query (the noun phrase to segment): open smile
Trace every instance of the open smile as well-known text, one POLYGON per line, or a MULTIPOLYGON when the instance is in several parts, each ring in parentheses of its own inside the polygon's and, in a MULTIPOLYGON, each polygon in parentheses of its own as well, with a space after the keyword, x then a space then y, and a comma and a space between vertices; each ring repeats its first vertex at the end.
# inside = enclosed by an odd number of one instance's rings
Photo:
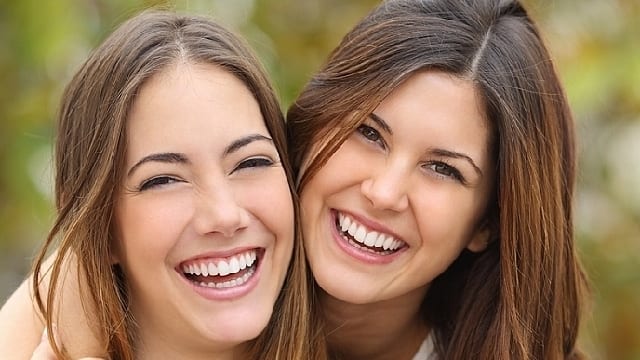
MULTIPOLYGON (((181 276, 194 286, 199 293, 207 294, 212 291, 217 292, 233 293, 237 295, 247 292, 255 285, 256 281, 253 281, 256 275, 260 265, 261 259, 264 255, 264 249, 253 248, 240 252, 228 257, 220 258, 202 258, 194 260, 185 261, 180 264, 177 270, 183 275, 181 276)), ((215 295, 212 297, 216 298, 219 296, 215 295)))
POLYGON ((373 230, 361 223, 353 217, 345 213, 334 211, 335 225, 335 229, 342 239, 351 247, 358 251, 377 256, 389 256, 397 253, 401 250, 408 247, 406 243, 393 235, 380 231, 373 230))

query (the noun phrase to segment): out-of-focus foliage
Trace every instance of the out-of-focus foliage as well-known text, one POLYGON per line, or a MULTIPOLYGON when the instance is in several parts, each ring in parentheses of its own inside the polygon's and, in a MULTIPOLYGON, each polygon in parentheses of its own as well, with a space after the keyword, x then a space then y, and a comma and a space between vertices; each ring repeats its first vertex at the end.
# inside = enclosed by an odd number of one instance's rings
MULTIPOLYGON (((0 198, 0 300, 5 299, 29 270, 30 260, 53 220, 50 165, 54 120, 62 88, 85 57, 116 25, 138 10, 152 6, 162 6, 211 15, 246 37, 267 68, 286 108, 307 79, 321 64, 343 34, 378 1, 371 0, 184 0, 180 1, 104 0, 11 1, 0 0, 0 198)), ((580 147, 580 172, 576 208, 576 235, 583 261, 593 283, 593 299, 580 341, 594 359, 640 359, 640 330, 638 312, 640 306, 640 112, 640 2, 633 0, 527 0, 530 11, 539 22, 565 84, 576 117, 580 147)))
POLYGON ((561 74, 577 120, 580 161, 579 185, 576 204, 576 233, 584 264, 593 282, 592 314, 583 327, 583 342, 594 358, 609 359, 640 359, 640 328, 638 324, 640 304, 640 2, 633 0, 601 1, 596 0, 542 2, 533 4, 561 74))

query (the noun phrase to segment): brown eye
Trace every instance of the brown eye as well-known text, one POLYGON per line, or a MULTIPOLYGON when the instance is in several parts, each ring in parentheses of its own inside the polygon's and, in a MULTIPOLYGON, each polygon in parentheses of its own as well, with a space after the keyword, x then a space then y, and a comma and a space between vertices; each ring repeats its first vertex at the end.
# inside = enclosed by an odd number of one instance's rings
POLYGON ((357 133, 365 139, 365 141, 372 143, 381 148, 385 150, 387 149, 387 145, 384 138, 378 130, 371 126, 365 124, 361 124, 356 130, 357 133))
POLYGON ((376 141, 380 140, 380 133, 375 129, 370 126, 365 125, 361 125, 358 127, 358 131, 368 140, 372 141, 376 141))
POLYGON ((379 132, 375 129, 374 128, 364 124, 363 124, 358 127, 357 131, 368 140, 373 142, 377 142, 381 140, 381 136, 379 132))
POLYGON ((464 178, 458 169, 444 162, 440 161, 434 161, 434 162, 427 163, 425 167, 439 175, 444 177, 453 179, 464 183, 465 179, 464 178))

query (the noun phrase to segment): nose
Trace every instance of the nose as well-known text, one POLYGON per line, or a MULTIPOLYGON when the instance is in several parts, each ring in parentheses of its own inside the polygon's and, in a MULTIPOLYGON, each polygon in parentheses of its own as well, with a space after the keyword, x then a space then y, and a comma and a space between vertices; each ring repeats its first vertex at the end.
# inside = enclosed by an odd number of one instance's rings
POLYGON ((249 223, 249 213, 243 205, 237 201, 236 197, 230 186, 217 186, 213 191, 202 191, 197 193, 197 197, 193 222, 197 232, 203 235, 219 233, 225 237, 231 237, 237 232, 247 227, 249 223))
POLYGON ((387 165, 361 183, 361 191, 364 196, 375 209, 384 210, 392 210, 397 212, 405 210, 409 206, 409 201, 407 193, 408 174, 387 165))

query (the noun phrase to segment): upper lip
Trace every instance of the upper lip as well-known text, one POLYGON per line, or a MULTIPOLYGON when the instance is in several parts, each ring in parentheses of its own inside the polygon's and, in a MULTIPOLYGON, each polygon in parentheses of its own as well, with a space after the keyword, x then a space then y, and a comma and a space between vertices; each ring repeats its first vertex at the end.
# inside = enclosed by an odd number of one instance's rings
POLYGON ((345 214, 354 219, 363 225, 364 225, 370 230, 385 234, 390 235, 396 239, 404 241, 403 237, 402 237, 383 224, 375 220, 370 219, 366 217, 356 214, 352 212, 338 209, 335 209, 336 212, 345 214))
POLYGON ((255 246, 245 246, 226 250, 205 252, 180 261, 181 264, 187 262, 202 260, 217 259, 225 259, 241 253, 243 253, 253 249, 257 250, 259 252, 265 249, 263 247, 255 246))

